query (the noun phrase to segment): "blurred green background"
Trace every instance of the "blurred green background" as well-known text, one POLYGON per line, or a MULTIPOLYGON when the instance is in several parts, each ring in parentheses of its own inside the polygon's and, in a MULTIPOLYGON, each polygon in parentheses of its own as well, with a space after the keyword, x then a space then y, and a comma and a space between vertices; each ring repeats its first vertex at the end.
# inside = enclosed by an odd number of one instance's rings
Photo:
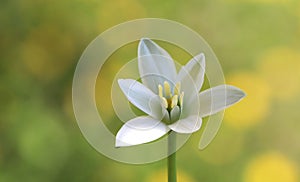
MULTIPOLYGON (((151 17, 171 19, 187 25, 205 38, 217 55, 224 70, 226 81, 243 89, 249 95, 244 100, 226 111, 222 128, 213 143, 203 152, 197 149, 201 131, 193 135, 188 142, 178 152, 177 157, 179 182, 296 182, 300 180, 300 113, 300 0, 239 0, 167 1, 110 0, 103 1, 95 0, 65 0, 59 1, 43 0, 1 0, 0 5, 0 168, 0 182, 90 181, 110 182, 115 181, 144 181, 148 182, 166 181, 166 160, 146 165, 128 165, 111 160, 96 152, 86 141, 81 134, 73 115, 71 98, 72 78, 79 57, 87 45, 99 34, 112 26, 131 19, 151 17)), ((96 88, 98 108, 110 129, 116 133, 121 124, 113 113, 110 97, 111 82, 116 71, 129 60, 136 57, 137 41, 124 47, 111 56, 100 73, 96 88)), ((176 60, 186 63, 190 56, 173 46, 158 42, 172 54, 176 60)))

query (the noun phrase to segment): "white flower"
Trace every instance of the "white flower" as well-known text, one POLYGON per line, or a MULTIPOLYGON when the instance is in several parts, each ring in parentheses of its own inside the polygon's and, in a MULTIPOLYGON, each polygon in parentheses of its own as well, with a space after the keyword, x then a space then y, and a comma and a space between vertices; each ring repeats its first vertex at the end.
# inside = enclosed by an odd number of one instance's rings
POLYGON ((141 144, 153 141, 165 135, 171 130, 180 133, 192 133, 200 129, 202 122, 202 117, 208 116, 216 113, 232 105, 242 99, 246 95, 243 91, 233 86, 227 85, 222 85, 211 88, 199 93, 204 80, 205 64, 205 57, 203 53, 196 56, 192 59, 184 66, 180 70, 178 74, 177 73, 174 62, 169 54, 165 50, 149 39, 142 39, 139 44, 138 49, 138 65, 142 83, 132 79, 123 79, 117 80, 121 89, 131 103, 148 115, 146 116, 140 116, 130 120, 125 123, 118 132, 116 136, 116 147, 129 146, 141 144))

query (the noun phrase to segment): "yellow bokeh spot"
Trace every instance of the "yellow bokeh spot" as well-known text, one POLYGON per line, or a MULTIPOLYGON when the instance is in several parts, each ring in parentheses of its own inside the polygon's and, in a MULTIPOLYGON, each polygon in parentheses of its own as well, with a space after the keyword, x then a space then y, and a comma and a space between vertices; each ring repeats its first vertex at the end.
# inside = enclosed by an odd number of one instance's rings
POLYGON ((288 48, 282 47, 278 47, 280 48, 275 48, 266 52, 265 54, 260 57, 259 62, 259 67, 260 73, 265 80, 269 83, 272 89, 272 95, 276 98, 280 100, 287 100, 291 99, 300 93, 300 86, 299 82, 300 74, 300 53, 288 48))
POLYGON ((39 79, 46 81, 54 79, 59 77, 63 75, 67 70, 67 68, 71 66, 74 59, 75 48, 74 45, 75 45, 71 37, 57 29, 54 25, 43 25, 33 30, 22 45, 20 52, 20 56, 26 70, 31 74, 39 79))
POLYGON ((267 83, 262 79, 255 73, 247 73, 241 72, 243 73, 238 73, 228 76, 227 83, 228 84, 236 86, 242 89, 246 93, 246 97, 243 100, 232 107, 226 109, 224 119, 225 119, 225 123, 237 129, 244 129, 252 126, 260 122, 265 118, 268 113, 270 104, 270 93, 271 91, 267 83))
POLYGON ((265 154, 261 156, 259 156, 249 163, 246 169, 244 176, 244 182, 296 182, 298 181, 298 177, 297 168, 294 163, 281 154, 274 152, 270 152, 272 153, 265 154))
MULTIPOLYGON (((148 177, 146 181, 147 182, 165 182, 169 181, 167 179, 167 171, 165 170, 162 170, 155 172, 148 177)), ((177 181, 188 182, 197 182, 194 179, 182 171, 180 170, 178 170, 177 173, 177 181)))
MULTIPOLYGON (((139 1, 135 0, 126 0, 128 1, 120 0, 116 0, 114 1, 103 1, 103 2, 102 6, 98 9, 99 15, 98 13, 99 21, 99 29, 102 30, 106 27, 107 28, 122 22, 138 18, 146 17, 146 13, 144 8, 140 3, 139 1)), ((125 35, 123 36, 129 36, 127 35, 129 34, 125 35)))

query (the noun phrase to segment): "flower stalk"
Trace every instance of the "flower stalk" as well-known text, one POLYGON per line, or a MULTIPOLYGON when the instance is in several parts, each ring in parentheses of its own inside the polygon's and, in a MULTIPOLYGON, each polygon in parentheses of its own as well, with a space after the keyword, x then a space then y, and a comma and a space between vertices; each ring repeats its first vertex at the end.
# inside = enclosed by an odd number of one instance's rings
POLYGON ((168 152, 169 156, 168 157, 168 182, 176 182, 177 180, 176 163, 176 135, 171 133, 170 133, 168 137, 168 152))

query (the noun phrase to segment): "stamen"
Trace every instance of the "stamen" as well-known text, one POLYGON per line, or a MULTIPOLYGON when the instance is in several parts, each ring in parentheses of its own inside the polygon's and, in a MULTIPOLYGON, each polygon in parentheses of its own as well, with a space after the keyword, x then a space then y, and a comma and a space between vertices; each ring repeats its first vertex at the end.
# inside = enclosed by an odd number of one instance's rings
POLYGON ((165 95, 166 97, 170 97, 171 95, 171 91, 169 83, 166 81, 164 83, 164 87, 165 95))
POLYGON ((180 95, 181 83, 179 82, 177 83, 176 83, 174 91, 175 96, 176 95, 180 95))
POLYGON ((177 105, 178 101, 178 95, 174 95, 172 98, 171 105, 171 109, 175 107, 177 105))
POLYGON ((180 94, 181 84, 180 82, 176 83, 175 87, 172 89, 173 93, 171 92, 171 88, 169 82, 165 81, 163 86, 159 84, 158 87, 158 94, 162 101, 163 107, 164 107, 169 111, 173 109, 174 107, 178 105, 179 107, 183 104, 183 100, 184 94, 182 91, 180 94))
POLYGON ((179 102, 181 103, 179 103, 182 107, 183 101, 184 93, 183 91, 180 95, 179 102))
POLYGON ((159 96, 162 98, 163 96, 163 89, 161 85, 158 85, 159 96))

